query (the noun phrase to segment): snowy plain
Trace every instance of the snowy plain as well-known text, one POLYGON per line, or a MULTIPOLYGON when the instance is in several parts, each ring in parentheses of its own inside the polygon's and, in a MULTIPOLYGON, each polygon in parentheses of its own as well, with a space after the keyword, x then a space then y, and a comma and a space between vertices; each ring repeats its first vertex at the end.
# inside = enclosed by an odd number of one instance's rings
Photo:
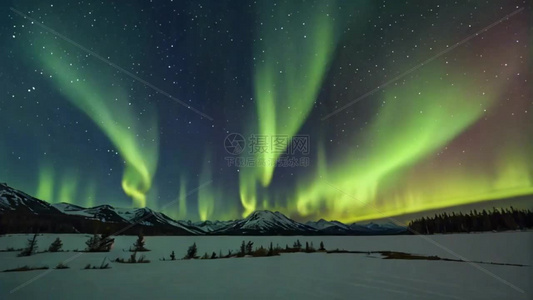
MULTIPOLYGON (((72 253, 74 249, 84 250, 88 234, 43 234, 38 237, 39 251, 46 249, 57 236, 63 240, 63 249, 71 252, 42 253, 27 257, 17 257, 17 252, 0 252, 0 271, 27 265, 33 267, 48 266, 50 270, 0 273, 0 299, 131 299, 141 298, 164 299, 362 299, 533 299, 533 232, 502 232, 498 233, 463 234, 423 236, 266 236, 258 237, 232 236, 146 236, 146 247, 153 251, 142 253, 152 262, 145 264, 123 264, 111 262, 111 269, 99 270, 83 270, 86 264, 100 265, 104 259, 108 262, 118 257, 128 258, 130 253, 125 251, 136 241, 136 236, 117 236, 112 250, 107 253, 72 253), (339 249, 362 251, 390 250, 456 259, 460 258, 476 261, 529 265, 523 267, 441 261, 383 259, 377 254, 350 254, 302 253, 284 254, 274 257, 162 261, 163 256, 168 260, 171 251, 175 251, 176 257, 181 259, 192 242, 197 243, 199 255, 223 252, 224 256, 230 250, 237 251, 242 241, 253 241, 255 246, 268 247, 269 243, 291 246, 296 239, 311 243, 317 247, 322 240, 328 250, 339 249), (63 260, 70 269, 58 270, 52 269, 63 260)), ((0 237, 0 249, 24 247, 29 235, 10 234, 0 237)))

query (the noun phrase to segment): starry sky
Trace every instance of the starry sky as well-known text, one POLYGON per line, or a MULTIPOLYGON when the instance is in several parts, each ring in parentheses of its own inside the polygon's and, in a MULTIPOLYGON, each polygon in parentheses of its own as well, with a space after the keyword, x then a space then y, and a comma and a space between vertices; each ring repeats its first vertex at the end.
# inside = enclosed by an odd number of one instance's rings
POLYGON ((1 1, 0 40, 0 180, 50 203, 65 202, 85 206, 108 204, 120 207, 150 207, 174 218, 198 220, 240 218, 257 209, 278 210, 298 220, 322 218, 344 221, 363 221, 456 206, 533 195, 533 103, 531 89, 531 9, 529 1, 299 1, 233 1, 217 0, 195 1, 20 1, 1 1))

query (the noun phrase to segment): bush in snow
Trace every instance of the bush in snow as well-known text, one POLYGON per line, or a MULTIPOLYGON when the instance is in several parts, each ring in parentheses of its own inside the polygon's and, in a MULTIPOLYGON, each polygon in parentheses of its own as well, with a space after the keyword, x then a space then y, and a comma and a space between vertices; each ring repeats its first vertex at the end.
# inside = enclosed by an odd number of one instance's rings
POLYGON ((299 251, 300 250, 302 246, 299 240, 298 240, 293 244, 293 248, 299 251))
POLYGON ((241 257, 245 255, 252 255, 253 253, 253 242, 249 241, 247 244, 245 241, 242 241, 242 243, 240 247, 240 251, 238 254, 239 257, 241 257))
POLYGON ((103 234, 99 236, 98 234, 94 234, 86 243, 87 246, 86 251, 91 252, 109 252, 114 242, 114 239, 110 238, 107 234, 103 234))
POLYGON ((122 263, 149 263, 150 261, 151 260, 147 260, 144 255, 141 255, 137 260, 136 255, 137 252, 134 252, 127 261, 122 258, 117 258, 116 257, 115 262, 122 263))
POLYGON ((197 247, 195 243, 193 243, 193 245, 188 248, 187 253, 184 258, 187 259, 193 259, 198 258, 197 255, 197 247))
POLYGON ((316 252, 315 248, 314 248, 312 243, 310 244, 307 242, 306 241, 305 252, 308 253, 316 252))
POLYGON ((87 264, 84 269, 108 269, 110 268, 109 263, 105 263, 105 259, 106 261, 105 257, 104 259, 99 267, 95 266, 90 265, 92 264, 87 264))
POLYGON ((140 252, 151 251, 145 248, 145 243, 144 236, 142 232, 140 232, 136 241, 133 246, 133 249, 130 249, 130 251, 135 252, 140 252))
POLYGON ((240 256, 244 256, 246 251, 246 245, 244 240, 243 240, 241 245, 240 247, 240 251, 238 255, 240 256))
POLYGON ((37 244, 37 234, 34 234, 32 238, 27 240, 29 241, 28 242, 27 247, 23 249, 19 256, 30 256, 35 253, 38 247, 37 244))
POLYGON ((259 248, 254 251, 252 255, 255 257, 261 257, 268 256, 268 254, 267 250, 262 247, 264 246, 260 246, 259 248))
POLYGON ((63 245, 61 240, 59 237, 55 239, 53 243, 49 246, 48 251, 51 252, 56 252, 61 251, 62 245, 63 245))
POLYGON ((248 255, 252 255, 253 249, 252 250, 253 244, 253 242, 249 241, 246 246, 246 254, 248 255))
POLYGON ((273 256, 274 254, 274 249, 271 241, 267 254, 267 256, 273 256))
POLYGON ((325 247, 324 249, 324 244, 321 240, 320 245, 319 251, 326 251, 325 247))
POLYGON ((57 269, 67 269, 70 268, 66 265, 62 263, 60 263, 54 268, 57 269))
POLYGON ((40 267, 36 267, 22 266, 24 267, 19 267, 17 268, 4 270, 3 272, 12 272, 23 271, 40 270, 45 270, 49 268, 46 266, 40 267))

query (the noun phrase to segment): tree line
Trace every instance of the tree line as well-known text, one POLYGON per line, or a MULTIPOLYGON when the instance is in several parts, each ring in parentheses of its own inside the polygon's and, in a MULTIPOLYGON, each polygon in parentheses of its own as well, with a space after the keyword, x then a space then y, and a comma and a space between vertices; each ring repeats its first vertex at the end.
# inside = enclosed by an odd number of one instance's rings
POLYGON ((521 230, 529 228, 533 228, 533 213, 529 209, 518 210, 512 207, 505 209, 504 208, 498 209, 494 207, 492 211, 488 211, 484 209, 481 211, 473 210, 465 214, 461 212, 457 213, 453 212, 450 214, 446 213, 436 214, 432 217, 424 217, 411 221, 408 226, 410 231, 421 234, 448 233, 474 232, 493 231, 521 230))

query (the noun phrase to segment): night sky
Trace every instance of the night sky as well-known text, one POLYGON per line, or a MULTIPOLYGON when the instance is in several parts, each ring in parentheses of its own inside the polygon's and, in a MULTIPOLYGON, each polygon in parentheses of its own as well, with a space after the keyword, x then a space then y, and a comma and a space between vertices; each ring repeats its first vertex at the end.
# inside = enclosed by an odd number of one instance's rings
POLYGON ((257 209, 278 210, 298 220, 323 218, 350 221, 368 220, 434 209, 533 194, 533 103, 531 89, 531 5, 526 1, 226 1, 2 1, 0 23, 0 181, 52 203, 65 202, 86 206, 109 204, 120 207, 149 207, 180 219, 238 219, 257 209))

